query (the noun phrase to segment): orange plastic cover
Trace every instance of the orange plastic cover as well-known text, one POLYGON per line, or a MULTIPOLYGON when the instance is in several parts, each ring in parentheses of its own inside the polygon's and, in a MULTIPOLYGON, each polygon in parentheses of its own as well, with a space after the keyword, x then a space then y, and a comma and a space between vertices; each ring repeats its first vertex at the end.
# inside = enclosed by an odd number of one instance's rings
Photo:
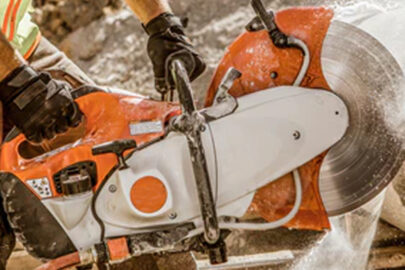
POLYGON ((135 182, 132 187, 130 195, 131 201, 135 208, 140 211, 147 214, 154 213, 158 211, 163 207, 166 202, 168 194, 167 190, 162 181, 155 177, 149 176, 140 179, 135 182))
POLYGON ((127 259, 131 256, 127 242, 127 239, 124 237, 120 238, 107 240, 108 253, 109 255, 110 261, 119 261, 127 259))
MULTIPOLYGON (((138 146, 148 142, 164 134, 163 129, 159 132, 135 135, 131 135, 130 126, 140 122, 161 121, 163 127, 171 116, 181 113, 178 105, 171 103, 165 103, 149 100, 143 97, 129 96, 99 92, 95 92, 79 98, 77 101, 82 111, 86 117, 86 127, 85 134, 79 141, 75 142, 74 147, 67 145, 56 150, 58 152, 47 155, 42 155, 36 158, 30 159, 25 159, 19 154, 18 147, 20 144, 25 142, 25 137, 20 135, 10 142, 4 144, 1 152, 0 167, 1 171, 11 172, 24 182, 31 179, 42 178, 45 176, 49 179, 53 179, 53 175, 66 167, 79 162, 88 161, 94 161, 97 165, 97 173, 98 179, 95 189, 97 189, 104 180, 107 175, 117 163, 117 157, 113 154, 108 154, 93 156, 91 150, 93 146, 106 142, 115 140, 132 138, 137 142, 138 146), (101 107, 94 104, 103 104, 101 107)), ((62 196, 57 191, 53 181, 49 181, 54 197, 62 196)))
MULTIPOLYGON (((280 49, 274 46, 265 30, 252 33, 247 32, 241 35, 228 49, 217 69, 207 95, 206 106, 211 105, 216 92, 221 80, 229 68, 234 67, 243 73, 242 77, 236 81, 230 92, 233 96, 238 97, 261 90, 283 85, 292 85, 300 69, 303 59, 302 53, 297 49, 293 48, 285 49, 280 49), (271 74, 275 75, 273 80, 271 74)), ((311 60, 308 72, 301 86, 311 88, 330 89, 322 72, 320 56, 323 42, 333 16, 333 11, 325 8, 293 8, 276 13, 277 26, 285 33, 299 38, 307 44, 311 53, 311 60)), ((304 193, 302 205, 299 212, 295 218, 286 225, 290 228, 309 229, 316 230, 329 229, 330 225, 319 192, 318 180, 320 167, 325 154, 322 154, 299 169, 302 180, 304 193)), ((256 194, 247 216, 259 216, 269 221, 276 220, 286 215, 291 209, 295 199, 295 190, 292 175, 289 174, 260 189, 256 194)))

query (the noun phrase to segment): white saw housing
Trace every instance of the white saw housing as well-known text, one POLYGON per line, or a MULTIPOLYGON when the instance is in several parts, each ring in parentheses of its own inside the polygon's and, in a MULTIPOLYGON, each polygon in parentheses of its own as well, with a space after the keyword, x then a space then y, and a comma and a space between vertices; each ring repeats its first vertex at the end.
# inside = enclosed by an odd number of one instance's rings
MULTIPOLYGON (((275 180, 310 160, 329 148, 343 137, 349 124, 348 110, 342 100, 330 91, 316 90, 290 86, 282 86, 242 97, 237 99, 239 106, 234 113, 222 118, 209 122, 202 136, 211 182, 219 216, 227 216, 242 217, 247 210, 257 189, 275 180)), ((110 237, 131 234, 153 230, 147 228, 195 221, 197 228, 202 226, 199 222, 200 211, 191 160, 186 137, 179 133, 172 133, 165 139, 133 154, 127 161, 129 168, 114 173, 100 192, 95 205, 96 213, 105 224, 106 237, 110 237), (139 179, 146 176, 151 176, 160 179, 168 191, 166 202, 158 212, 145 214, 135 209, 130 200, 130 191, 133 184, 139 179)), ((60 203, 60 199, 50 199, 43 202, 58 220, 79 249, 87 248, 96 242, 99 228, 91 214, 88 203, 88 214, 84 214, 82 220, 73 223, 60 207, 71 207, 66 203, 60 203), (89 238, 85 239, 74 233, 79 226, 96 233, 89 234, 89 238)))

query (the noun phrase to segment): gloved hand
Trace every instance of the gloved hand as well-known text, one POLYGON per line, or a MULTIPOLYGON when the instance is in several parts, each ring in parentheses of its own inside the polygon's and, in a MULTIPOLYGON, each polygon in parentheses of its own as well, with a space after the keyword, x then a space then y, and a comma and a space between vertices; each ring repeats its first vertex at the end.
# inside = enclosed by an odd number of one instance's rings
POLYGON ((82 115, 77 105, 73 100, 70 93, 71 89, 70 84, 52 79, 48 73, 38 73, 26 65, 15 70, 4 80, 0 84, 0 99, 3 105, 4 117, 8 118, 26 137, 30 141, 38 143, 45 139, 52 139, 56 134, 65 132, 70 127, 74 127, 81 123, 82 115))
POLYGON ((174 83, 169 69, 170 61, 174 57, 182 60, 188 72, 191 82, 195 79, 204 71, 206 66, 199 54, 194 49, 190 41, 185 35, 183 26, 179 18, 169 13, 163 13, 148 23, 145 27, 146 32, 149 34, 148 48, 148 54, 152 62, 155 76, 155 87, 160 93, 164 93, 174 88, 174 83))

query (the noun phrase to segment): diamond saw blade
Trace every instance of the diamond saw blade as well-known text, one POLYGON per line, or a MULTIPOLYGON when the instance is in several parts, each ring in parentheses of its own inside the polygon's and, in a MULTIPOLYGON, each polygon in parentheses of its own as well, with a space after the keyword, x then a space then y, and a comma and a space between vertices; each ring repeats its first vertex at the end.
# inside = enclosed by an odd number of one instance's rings
POLYGON ((403 148, 403 136, 399 131, 404 125, 404 121, 399 117, 403 104, 403 89, 401 85, 403 74, 401 67, 393 56, 380 42, 370 35, 356 27, 349 24, 333 20, 323 45, 322 57, 322 66, 324 74, 332 90, 344 100, 350 112, 350 126, 344 138, 329 151, 321 168, 320 181, 320 190, 328 215, 333 216, 344 214, 361 206, 379 194, 393 179, 405 160, 403 148))

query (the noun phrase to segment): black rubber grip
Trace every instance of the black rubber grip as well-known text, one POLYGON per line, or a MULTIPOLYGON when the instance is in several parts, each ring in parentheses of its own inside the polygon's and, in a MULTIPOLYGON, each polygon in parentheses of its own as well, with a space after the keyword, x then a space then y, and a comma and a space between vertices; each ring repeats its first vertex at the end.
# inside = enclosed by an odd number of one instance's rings
POLYGON ((125 139, 121 140, 113 141, 94 146, 92 149, 92 154, 94 155, 98 155, 110 153, 113 153, 117 155, 122 155, 123 152, 127 150, 136 148, 137 144, 135 140, 131 139, 125 139))

